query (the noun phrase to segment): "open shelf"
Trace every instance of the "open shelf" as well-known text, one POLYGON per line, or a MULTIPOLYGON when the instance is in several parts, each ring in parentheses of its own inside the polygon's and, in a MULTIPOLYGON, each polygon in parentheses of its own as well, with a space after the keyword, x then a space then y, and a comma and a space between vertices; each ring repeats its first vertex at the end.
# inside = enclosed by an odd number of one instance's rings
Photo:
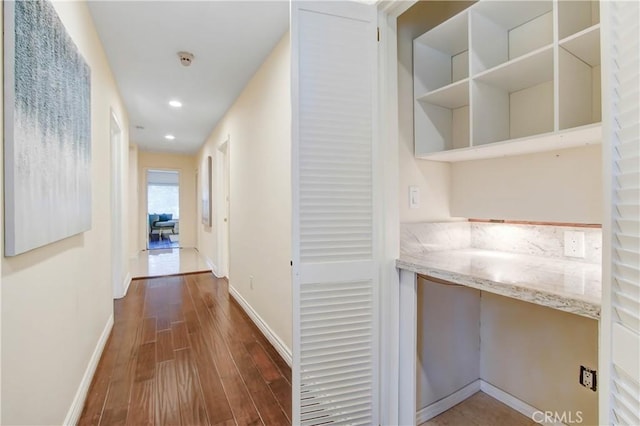
POLYGON ((469 81, 469 31, 468 13, 462 12, 414 40, 414 111, 422 118, 415 123, 415 153, 426 154, 437 151, 462 148, 470 146, 469 81))
POLYGON ((468 14, 463 13, 455 16, 414 40, 414 68, 415 72, 414 85, 414 92, 416 96, 439 89, 457 81, 469 78, 468 14))
POLYGON ((418 158, 435 161, 450 162, 466 161, 511 156, 556 150, 589 145, 600 144, 602 139, 602 128, 600 124, 594 124, 559 132, 553 132, 524 138, 485 145, 432 153, 420 156, 418 158))
POLYGON ((462 51, 468 50, 468 14, 463 12, 463 13, 456 15, 427 32, 421 36, 415 39, 415 42, 431 47, 436 50, 449 53, 452 56, 462 51))
POLYGON ((483 107, 473 109, 472 114, 473 131, 472 145, 476 146, 554 131, 553 70, 553 45, 549 45, 489 70, 475 77, 472 87, 473 98, 477 105, 483 105, 483 107))
POLYGON ((599 11, 599 5, 598 1, 587 1, 565 0, 561 0, 557 2, 558 4, 558 23, 559 39, 562 40, 570 36, 580 32, 599 23, 600 22, 599 11))
POLYGON ((475 79, 484 83, 512 92, 518 91, 553 79, 553 45, 548 45, 544 47, 519 58, 510 61, 477 75, 475 79))
POLYGON ((562 47, 587 64, 592 67, 600 65, 600 24, 596 24, 590 27, 568 37, 560 41, 560 46, 562 47))
POLYGON ((470 121, 469 106, 467 105, 456 108, 447 108, 433 104, 424 102, 415 102, 415 109, 421 114, 423 118, 415 127, 415 152, 416 156, 424 155, 436 152, 464 148, 470 146, 470 121))
POLYGON ((453 109, 459 108, 469 104, 469 79, 466 78, 439 89, 425 94, 417 98, 418 101, 432 104, 446 108, 453 109))
POLYGON ((477 146, 550 132, 554 130, 554 110, 553 79, 515 92, 478 81, 474 81, 472 87, 472 96, 477 105, 484 105, 480 108, 473 108, 472 113, 472 145, 477 146))
POLYGON ((599 57, 593 58, 589 63, 565 47, 561 46, 559 50, 559 83, 558 87, 559 125, 560 130, 567 129, 592 123, 597 123, 601 121, 601 70, 599 57))
POLYGON ((551 44, 553 40, 553 5, 551 1, 486 1, 475 4, 471 16, 471 48, 473 52, 471 64, 471 73, 476 74, 482 72, 551 44))
POLYGON ((593 143, 600 136, 601 102, 600 31, 599 1, 571 0, 499 0, 478 2, 414 40, 414 131, 416 157, 445 161, 457 161, 507 155, 514 155, 593 143))

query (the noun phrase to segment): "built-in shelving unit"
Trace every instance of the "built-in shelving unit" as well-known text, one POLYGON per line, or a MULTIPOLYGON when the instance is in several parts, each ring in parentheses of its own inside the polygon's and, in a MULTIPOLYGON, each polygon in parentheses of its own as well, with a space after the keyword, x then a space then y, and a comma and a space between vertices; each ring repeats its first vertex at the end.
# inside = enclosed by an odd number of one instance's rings
POLYGON ((459 161, 536 152, 600 142, 601 137, 600 62, 599 3, 592 1, 551 0, 543 1, 481 1, 414 40, 415 150, 416 157, 444 161, 459 161))

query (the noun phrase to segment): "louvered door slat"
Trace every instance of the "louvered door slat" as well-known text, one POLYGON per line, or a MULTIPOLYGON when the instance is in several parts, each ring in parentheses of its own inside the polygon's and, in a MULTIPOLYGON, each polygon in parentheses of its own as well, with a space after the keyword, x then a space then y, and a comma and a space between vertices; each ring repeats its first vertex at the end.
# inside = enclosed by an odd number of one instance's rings
POLYGON ((374 105, 376 81, 376 6, 346 1, 322 2, 293 1, 292 6, 292 34, 293 168, 293 268, 294 274, 293 423, 302 425, 361 424, 377 424, 378 367, 377 288, 379 266, 374 255, 376 251, 373 172, 374 168, 374 105))
POLYGON ((603 87, 611 94, 610 105, 604 105, 603 110, 611 109, 608 117, 609 135, 612 151, 611 161, 613 176, 611 215, 610 264, 610 287, 603 290, 609 292, 604 299, 611 304, 603 307, 605 321, 601 327, 602 333, 609 334, 611 343, 609 373, 610 381, 605 387, 611 395, 601 395, 606 404, 605 423, 616 425, 640 425, 640 187, 640 7, 636 1, 617 1, 605 4, 605 17, 609 16, 609 22, 603 22, 603 29, 609 30, 609 55, 607 64, 610 74, 603 80, 609 82, 610 87, 603 87))

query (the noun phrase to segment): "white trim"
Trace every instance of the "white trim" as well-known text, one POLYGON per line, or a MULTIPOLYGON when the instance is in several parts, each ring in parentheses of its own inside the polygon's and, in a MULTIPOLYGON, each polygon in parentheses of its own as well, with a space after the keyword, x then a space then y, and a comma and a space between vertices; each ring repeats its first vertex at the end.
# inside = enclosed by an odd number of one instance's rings
POLYGON ((394 262, 398 258, 400 234, 399 228, 398 191, 399 162, 398 136, 397 37, 396 18, 392 11, 384 8, 388 3, 379 4, 378 23, 380 34, 380 42, 378 46, 378 107, 379 133, 378 142, 382 155, 380 162, 382 170, 379 174, 382 180, 381 188, 384 206, 381 211, 382 223, 378 230, 382 249, 382 268, 380 272, 380 299, 385 302, 380 304, 380 341, 386 343, 380 346, 380 418, 382 424, 393 424, 398 422, 398 396, 399 346, 399 275, 394 262))
POLYGON ((478 379, 462 388, 450 395, 418 411, 416 415, 416 425, 427 421, 448 410, 458 404, 462 402, 481 390, 481 385, 482 381, 478 379))
POLYGON ((415 273, 401 268, 399 272, 399 287, 398 291, 399 311, 398 346, 399 350, 398 361, 398 370, 394 372, 397 376, 396 386, 397 390, 397 418, 391 420, 389 424, 395 424, 404 425, 412 423, 417 409, 417 380, 416 376, 417 356, 418 315, 417 306, 417 277, 415 273))
POLYGON ((213 261, 196 249, 204 259, 206 264, 208 265, 211 270, 212 274, 217 278, 221 278, 218 274, 218 270, 217 266, 213 263, 213 261))
MULTIPOLYGON (((380 300, 385 302, 380 304, 381 335, 379 340, 385 344, 380 345, 380 424, 398 424, 401 409, 406 403, 399 394, 404 370, 402 363, 403 356, 400 335, 405 333, 401 330, 400 291, 399 274, 395 267, 395 260, 398 255, 398 242, 400 238, 398 205, 399 201, 398 181, 399 176, 398 148, 399 144, 398 97, 397 18, 419 0, 377 1, 380 41, 378 45, 378 118, 380 125, 377 143, 385 147, 381 147, 384 183, 380 190, 383 198, 382 202, 385 207, 381 226, 384 233, 382 243, 383 247, 382 269, 380 275, 380 300)), ((409 414, 416 410, 414 389, 414 404, 409 414)), ((415 368, 411 382, 415 385, 415 368)), ((415 353, 415 345, 411 348, 415 353)))
POLYGON ((391 17, 396 18, 400 15, 406 11, 417 2, 413 0, 409 1, 401 0, 390 0, 392 1, 384 0, 378 0, 376 3, 379 12, 382 12, 386 14, 391 17))
POLYGON ((612 25, 612 4, 606 1, 600 1, 601 90, 602 108, 602 183, 602 200, 604 214, 602 220, 602 271, 601 312, 599 325, 598 359, 600 378, 598 382, 598 412, 600 424, 612 424, 613 420, 611 400, 613 396, 611 383, 612 359, 612 317, 613 313, 612 294, 612 254, 614 197, 613 193, 614 165, 613 140, 612 139, 614 121, 613 112, 613 99, 615 95, 613 89, 612 58, 613 54, 612 25))
POLYGON ((229 293, 243 309, 246 313, 260 330, 265 337, 272 345, 289 366, 292 366, 292 352, 286 345, 268 325, 235 288, 229 285, 229 293))
MULTIPOLYGON (((522 414, 532 420, 535 412, 542 412, 542 411, 511 395, 494 386, 487 382, 480 380, 480 390, 490 396, 522 414)), ((550 423, 544 422, 539 424, 547 426, 564 426, 564 423, 550 423)))
POLYGON ((110 335, 114 321, 113 312, 109 317, 88 364, 83 377, 77 390, 72 403, 63 422, 64 425, 75 425, 77 424, 83 409, 86 398, 97 367, 103 351, 110 335))
MULTIPOLYGON (((124 210, 126 206, 123 174, 124 174, 124 158, 125 152, 123 144, 122 128, 114 110, 110 107, 110 197, 111 219, 111 275, 112 295, 114 299, 122 297, 121 294, 125 293, 122 279, 126 269, 125 230, 125 214, 124 210)), ((125 154, 128 155, 128 148, 125 154)))
POLYGON ((217 145, 215 156, 215 166, 216 196, 215 203, 218 214, 215 226, 217 236, 216 240, 217 246, 217 263, 220 267, 218 273, 222 276, 229 277, 230 241, 230 137, 229 133, 226 138, 217 145))
MULTIPOLYGON (((541 413, 542 411, 511 395, 483 380, 478 379, 450 395, 416 412, 416 425, 429 420, 459 404, 479 391, 481 391, 511 408, 519 412, 528 418, 533 419, 535 413, 541 413)), ((548 423, 544 422, 539 424, 546 426, 565 426, 564 423, 548 423)))
POLYGON ((121 288, 123 288, 123 292, 122 294, 118 299, 126 296, 128 292, 128 290, 132 280, 132 277, 130 272, 127 272, 127 274, 124 280, 121 288))

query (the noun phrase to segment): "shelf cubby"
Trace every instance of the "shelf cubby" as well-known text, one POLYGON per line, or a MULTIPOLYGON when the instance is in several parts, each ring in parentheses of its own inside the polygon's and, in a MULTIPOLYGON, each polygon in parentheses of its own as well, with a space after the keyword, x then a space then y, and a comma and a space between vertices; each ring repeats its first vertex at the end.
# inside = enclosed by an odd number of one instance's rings
POLYGON ((553 79, 553 46, 549 45, 526 55, 502 64, 475 76, 476 80, 513 92, 525 89, 553 79))
POLYGON ((572 35, 580 32, 599 23, 600 19, 599 12, 599 1, 561 0, 556 3, 558 3, 558 29, 559 39, 562 40, 572 35))
POLYGON ((428 32, 414 40, 414 66, 415 74, 414 89, 416 96, 428 93, 469 77, 468 50, 468 13, 457 15, 428 32))
POLYGON ((480 108, 473 108, 472 119, 473 134, 472 145, 477 146, 550 132, 554 130, 553 81, 551 80, 514 92, 510 92, 502 87, 498 87, 478 81, 473 81, 472 96, 486 107, 480 108))
POLYGON ((600 55, 594 53, 591 49, 599 53, 599 31, 593 31, 594 27, 590 27, 587 31, 579 33, 565 42, 560 44, 558 60, 559 64, 558 104, 559 108, 559 129, 562 130, 594 123, 601 122, 601 78, 600 55))
POLYGON ((469 79, 466 79, 429 93, 417 99, 415 103, 415 109, 422 119, 416 122, 415 131, 415 152, 418 156, 440 151, 467 148, 470 144, 469 79))
POLYGON ((600 24, 595 24, 560 41, 560 46, 590 66, 593 67, 600 65, 600 24))
POLYGON ((482 108, 474 108, 472 112, 473 133, 471 145, 476 146, 554 131, 553 46, 547 46, 482 73, 475 78, 472 85, 472 96, 477 105, 482 105, 482 108))
POLYGON ((432 104, 451 109, 456 109, 469 104, 469 79, 467 78, 436 90, 427 93, 417 98, 418 101, 432 104))
POLYGON ((414 79, 415 111, 423 118, 415 125, 415 155, 424 155, 434 152, 468 147, 470 143, 469 128, 470 119, 469 112, 469 58, 468 13, 461 13, 448 20, 414 40, 414 79))
POLYGON ((553 5, 551 1, 486 1, 477 3, 470 14, 471 24, 471 42, 472 46, 471 63, 471 74, 477 74, 544 47, 553 43, 553 5))

